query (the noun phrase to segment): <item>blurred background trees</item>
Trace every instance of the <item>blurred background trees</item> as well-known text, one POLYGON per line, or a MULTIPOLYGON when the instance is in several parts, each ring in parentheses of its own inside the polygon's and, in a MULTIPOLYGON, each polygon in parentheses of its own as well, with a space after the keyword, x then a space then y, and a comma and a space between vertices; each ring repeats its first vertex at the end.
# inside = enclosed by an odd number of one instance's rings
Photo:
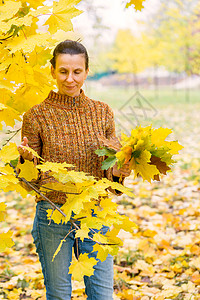
MULTIPOLYGON (((103 73, 106 75, 111 73, 126 74, 127 82, 130 87, 130 82, 136 88, 140 85, 139 78, 143 73, 148 76, 149 83, 159 86, 162 81, 161 76, 168 76, 166 84, 176 84, 175 88, 182 87, 188 91, 190 86, 199 86, 200 84, 198 80, 200 64, 200 4, 200 0, 171 0, 167 1, 160 0, 145 20, 138 19, 137 31, 133 28, 120 26, 113 37, 108 26, 107 31, 110 38, 109 42, 100 35, 102 25, 95 28, 95 23, 93 28, 98 34, 98 47, 95 69, 96 73, 103 73)), ((132 17, 137 19, 137 13, 132 9, 132 17)), ((97 39, 94 34, 95 41, 97 39)))

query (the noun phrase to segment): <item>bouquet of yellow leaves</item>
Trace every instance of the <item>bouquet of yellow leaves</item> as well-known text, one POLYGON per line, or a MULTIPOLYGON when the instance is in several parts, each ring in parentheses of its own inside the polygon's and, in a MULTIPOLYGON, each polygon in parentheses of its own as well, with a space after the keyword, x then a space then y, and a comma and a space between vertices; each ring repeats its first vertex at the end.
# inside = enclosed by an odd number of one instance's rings
POLYGON ((105 139, 104 137, 100 137, 103 147, 95 151, 96 154, 100 156, 107 156, 107 158, 103 161, 102 165, 102 169, 106 170, 111 167, 117 162, 118 168, 121 168, 124 164, 129 163, 130 169, 134 171, 135 177, 141 176, 145 180, 151 182, 151 180, 160 180, 160 174, 166 175, 166 172, 171 170, 172 164, 176 162, 172 157, 180 151, 183 147, 176 141, 166 141, 167 136, 172 133, 171 129, 161 127, 157 129, 152 128, 152 126, 148 126, 143 128, 140 125, 131 131, 131 136, 127 136, 126 134, 122 133, 119 141, 115 139, 105 139))

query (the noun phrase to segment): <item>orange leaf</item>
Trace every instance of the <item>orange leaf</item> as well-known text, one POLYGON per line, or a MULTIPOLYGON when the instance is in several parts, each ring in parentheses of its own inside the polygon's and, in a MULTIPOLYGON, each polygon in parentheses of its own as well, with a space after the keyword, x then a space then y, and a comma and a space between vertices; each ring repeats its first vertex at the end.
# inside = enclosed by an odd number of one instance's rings
POLYGON ((122 146, 119 141, 117 137, 115 138, 106 139, 104 136, 100 135, 98 135, 98 138, 100 142, 101 142, 104 147, 107 147, 114 150, 119 151, 122 146))
POLYGON ((156 166, 160 173, 164 174, 165 175, 166 175, 166 171, 170 170, 170 169, 165 162, 161 161, 161 158, 157 157, 153 155, 152 155, 150 159, 151 162, 148 164, 154 165, 156 166))
POLYGON ((195 283, 196 284, 200 284, 200 275, 198 271, 195 271, 191 277, 191 281, 195 283))

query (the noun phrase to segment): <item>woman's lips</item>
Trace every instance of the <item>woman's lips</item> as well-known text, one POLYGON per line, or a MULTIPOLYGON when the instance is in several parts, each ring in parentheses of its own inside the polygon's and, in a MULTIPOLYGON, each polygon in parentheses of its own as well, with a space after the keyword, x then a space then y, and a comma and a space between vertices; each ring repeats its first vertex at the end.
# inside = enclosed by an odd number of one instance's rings
POLYGON ((76 86, 64 86, 68 89, 72 89, 76 86))

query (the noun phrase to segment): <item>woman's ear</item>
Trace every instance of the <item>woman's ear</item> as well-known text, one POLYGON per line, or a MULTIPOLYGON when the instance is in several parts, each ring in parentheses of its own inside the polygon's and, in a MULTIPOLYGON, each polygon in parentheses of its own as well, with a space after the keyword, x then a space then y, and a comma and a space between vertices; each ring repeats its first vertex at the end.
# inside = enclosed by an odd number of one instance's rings
POLYGON ((51 74, 54 79, 56 79, 55 70, 53 66, 51 66, 51 74))

